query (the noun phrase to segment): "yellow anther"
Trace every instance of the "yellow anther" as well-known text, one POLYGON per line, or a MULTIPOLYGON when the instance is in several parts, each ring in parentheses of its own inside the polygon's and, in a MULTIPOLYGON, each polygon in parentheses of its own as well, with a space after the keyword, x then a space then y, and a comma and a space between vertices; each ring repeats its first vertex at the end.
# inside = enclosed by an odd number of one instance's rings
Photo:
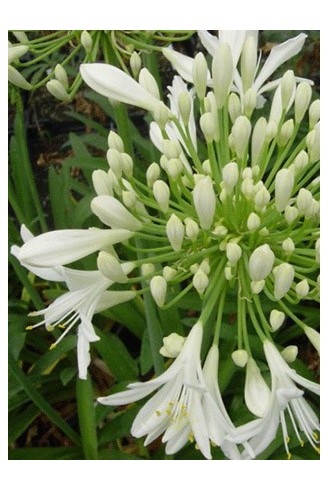
POLYGON ((155 411, 157 412, 155 412, 157 416, 160 416, 161 414, 162 413, 158 410, 155 411))
POLYGON ((287 453, 287 459, 290 460, 292 459, 292 454, 291 453, 287 453))
POLYGON ((48 332, 52 332, 54 330, 54 326, 50 324, 45 327, 48 332))
POLYGON ((211 440, 210 439, 210 443, 212 447, 217 447, 217 444, 211 440))
POLYGON ((301 447, 304 447, 305 443, 304 440, 300 440, 300 443, 301 447))
POLYGON ((186 410, 186 408, 187 408, 185 404, 182 404, 181 407, 182 410, 186 410))
POLYGON ((316 451, 319 455, 320 453, 320 448, 318 447, 314 449, 316 450, 316 451))
POLYGON ((58 324, 58 328, 63 329, 65 329, 66 328, 64 324, 58 324))
POLYGON ((27 326, 25 329, 29 331, 33 329, 33 326, 27 326))
POLYGON ((190 431, 188 438, 191 443, 195 442, 194 441, 194 437, 192 433, 190 431))
POLYGON ((166 412, 166 414, 170 416, 172 413, 173 412, 169 409, 168 409, 164 411, 166 412))
POLYGON ((50 345, 49 350, 53 350, 55 348, 57 344, 55 343, 54 343, 50 345))
POLYGON ((172 407, 174 406, 174 401, 173 403, 172 401, 167 404, 172 407))
POLYGON ((199 450, 199 448, 198 444, 195 444, 195 449, 198 450, 199 450))
POLYGON ((318 434, 315 432, 313 432, 313 436, 315 440, 318 440, 319 438, 318 434))
POLYGON ((185 417, 189 414, 188 413, 186 410, 183 410, 181 413, 182 416, 185 417))
POLYGON ((288 445, 290 441, 290 437, 288 435, 286 438, 286 442, 288 445))

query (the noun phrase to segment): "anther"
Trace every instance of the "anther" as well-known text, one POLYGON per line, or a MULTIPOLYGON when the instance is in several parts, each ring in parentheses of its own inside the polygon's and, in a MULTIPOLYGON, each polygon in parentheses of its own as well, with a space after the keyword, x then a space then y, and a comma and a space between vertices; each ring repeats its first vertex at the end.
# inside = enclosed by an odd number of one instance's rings
POLYGON ((289 451, 289 453, 287 453, 287 459, 290 460, 292 459, 292 455, 289 451))
POLYGON ((55 348, 57 344, 55 343, 54 343, 50 345, 49 350, 53 350, 55 348))

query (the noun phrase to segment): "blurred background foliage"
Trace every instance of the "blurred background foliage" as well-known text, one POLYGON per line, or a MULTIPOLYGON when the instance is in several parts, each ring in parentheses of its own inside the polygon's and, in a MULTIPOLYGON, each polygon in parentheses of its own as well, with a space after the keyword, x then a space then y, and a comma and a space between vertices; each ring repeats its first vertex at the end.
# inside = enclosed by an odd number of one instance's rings
MULTIPOLYGON (((166 456, 159 439, 145 449, 141 440, 133 439, 129 433, 132 421, 143 402, 120 408, 102 406, 94 403, 96 397, 121 390, 129 381, 149 379, 153 373, 153 361, 146 327, 145 306, 140 298, 95 316, 94 321, 100 340, 92 345, 92 360, 87 381, 77 380, 76 352, 76 335, 70 334, 53 350, 49 350, 56 334, 42 328, 27 333, 28 312, 43 308, 62 293, 62 286, 44 281, 27 272, 9 253, 9 459, 204 459, 191 444, 173 456, 166 456)), ((120 118, 128 112, 130 123, 130 135, 124 135, 129 151, 134 153, 135 171, 142 178, 148 165, 157 159, 157 151, 150 145, 144 111, 120 106, 114 110, 107 99, 89 90, 78 81, 69 101, 62 103, 53 98, 45 87, 46 72, 65 60, 69 52, 76 48, 73 35, 70 43, 51 53, 37 65, 26 65, 31 59, 31 52, 19 61, 23 75, 37 86, 35 91, 24 91, 10 85, 9 126, 9 246, 21 243, 19 228, 23 223, 35 234, 54 229, 100 226, 90 210, 90 201, 94 196, 91 177, 93 170, 109 167, 106 160, 108 130, 120 128, 120 118)), ((111 42, 115 39, 119 46, 113 55, 129 71, 129 55, 136 48, 144 63, 157 79, 164 94, 173 74, 169 65, 155 48, 168 44, 175 37, 175 48, 191 56, 202 48, 194 32, 120 31, 96 31, 111 42)), ((251 419, 243 401, 244 372, 232 363, 230 356, 236 342, 231 325, 236 321, 235 298, 230 296, 224 316, 219 381, 229 412, 237 426, 251 419)), ((154 312, 163 337, 174 331, 183 334, 186 326, 191 327, 201 307, 199 296, 191 293, 173 308, 154 312)), ((300 355, 295 364, 299 373, 313 380, 318 379, 319 362, 317 355, 295 326, 290 325, 278 334, 277 341, 282 345, 291 341, 299 347, 300 355)), ((319 31, 304 31, 308 36, 304 49, 293 61, 296 75, 313 79, 315 96, 319 97, 319 31)), ((265 58, 274 44, 297 35, 301 31, 260 31, 260 44, 265 58)), ((281 433, 259 459, 286 459, 281 433)), ((295 306, 309 326, 318 326, 318 307, 308 303, 295 306)), ((318 455, 307 445, 301 449, 296 437, 289 444, 294 459, 317 459, 318 455)), ((75 80, 84 55, 82 50, 77 50, 66 66, 69 80, 75 80)), ((88 257, 78 262, 80 268, 88 269, 95 266, 95 257, 88 257)), ((262 350, 255 335, 251 341, 260 358, 262 350)), ((27 34, 31 40, 50 33, 33 31, 27 34)), ((213 451, 213 459, 224 459, 221 451, 217 447, 213 451)), ((313 407, 318 409, 318 401, 312 398, 313 407)), ((102 59, 100 47, 96 54, 102 59)))

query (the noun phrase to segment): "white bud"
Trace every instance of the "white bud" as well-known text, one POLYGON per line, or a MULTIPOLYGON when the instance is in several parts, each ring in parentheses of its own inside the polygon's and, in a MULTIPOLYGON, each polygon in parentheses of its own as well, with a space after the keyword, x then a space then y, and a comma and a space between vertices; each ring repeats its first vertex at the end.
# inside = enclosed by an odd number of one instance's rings
POLYGON ((163 146, 163 152, 165 156, 169 159, 175 158, 179 158, 179 157, 181 153, 181 147, 178 141, 174 141, 166 139, 164 139, 162 144, 163 146))
POLYGON ((290 288, 292 284, 294 277, 294 269, 291 264, 286 263, 282 263, 273 269, 274 281, 274 296, 278 299, 282 299, 286 295, 290 288))
POLYGON ((118 151, 119 153, 123 153, 124 151, 124 144, 122 139, 116 132, 112 131, 110 131, 107 140, 109 149, 114 149, 118 151))
POLYGON ((224 185, 224 187, 229 195, 233 190, 233 189, 237 183, 239 178, 239 174, 238 165, 236 162, 230 162, 223 167, 222 172, 222 177, 224 185))
POLYGON ((260 218, 256 213, 252 212, 248 217, 247 222, 247 227, 249 231, 254 231, 259 228, 261 222, 260 218))
POLYGON ((184 226, 181 220, 174 214, 172 214, 166 225, 166 233, 172 247, 174 251, 179 251, 181 248, 184 236, 184 226))
POLYGON ((216 198, 211 178, 207 176, 197 182, 192 192, 193 196, 193 200, 196 212, 198 216, 200 222, 200 226, 204 229, 209 229, 213 222, 216 206, 216 198))
POLYGON ((195 263, 191 265, 189 269, 192 274, 195 274, 197 271, 199 267, 199 264, 197 263, 195 263))
POLYGON ((57 64, 54 71, 55 76, 58 81, 63 85, 65 89, 68 89, 69 84, 68 83, 68 79, 66 71, 61 64, 57 64))
POLYGON ((258 281, 251 281, 251 290, 253 294, 259 294, 264 288, 265 284, 265 280, 262 280, 258 281))
POLYGON ((287 206, 285 210, 285 218, 288 224, 292 224, 297 218, 299 216, 299 212, 297 208, 296 207, 288 206, 287 206))
POLYGON ((251 146, 251 152, 252 166, 259 164, 259 159, 261 155, 262 150, 266 141, 266 133, 268 124, 265 118, 261 117, 256 122, 253 130, 251 146))
POLYGON ((257 65, 257 46, 253 37, 254 36, 248 36, 245 41, 241 55, 240 68, 241 66, 241 76, 243 87, 244 93, 252 86, 257 65))
POLYGON ((186 227, 186 236, 192 240, 193 241, 195 241, 197 238, 199 231, 199 227, 197 223, 191 218, 187 218, 184 220, 186 227))
POLYGON ((286 362, 291 363, 295 361, 297 357, 298 353, 298 347, 294 345, 289 345, 291 346, 288 346, 281 351, 281 355, 286 362))
POLYGON ((193 285, 199 294, 202 295, 207 287, 209 283, 209 281, 208 277, 204 271, 199 268, 198 269, 193 278, 193 285))
POLYGON ((84 30, 81 34, 81 39, 80 37, 81 43, 87 53, 90 53, 92 49, 92 38, 88 31, 84 30))
POLYGON ((231 353, 231 355, 232 359, 235 365, 242 368, 246 366, 248 359, 248 355, 247 351, 242 349, 239 349, 231 353))
POLYGON ((152 113, 154 120, 158 125, 161 129, 164 129, 170 117, 170 111, 165 104, 161 101, 156 105, 156 106, 152 113))
POLYGON ((256 248, 252 253, 249 260, 249 270, 250 276, 253 281, 259 281, 265 279, 270 273, 274 264, 275 256, 268 244, 264 244, 256 248))
POLYGON ((240 116, 242 112, 241 109, 241 104, 240 99, 237 94, 233 92, 233 93, 230 94, 228 104, 228 109, 231 121, 234 123, 236 119, 240 116))
POLYGON ((302 150, 296 157, 294 161, 294 164, 296 172, 301 172, 308 164, 309 163, 309 159, 308 155, 306 151, 302 150))
POLYGON ((18 70, 11 65, 8 65, 8 81, 20 88, 25 89, 23 90, 28 90, 32 89, 32 86, 24 77, 18 70))
POLYGON ((137 197, 135 193, 131 191, 122 191, 122 199, 123 203, 127 208, 131 208, 135 206, 137 199, 137 197))
POLYGON ((295 286, 295 291, 298 296, 302 298, 306 297, 308 294, 310 290, 310 288, 307 280, 305 279, 301 281, 295 286))
POLYGON ((159 351, 162 356, 170 358, 176 358, 180 353, 184 345, 186 338, 179 335, 175 333, 173 333, 168 336, 163 338, 163 345, 159 351))
POLYGON ((316 260, 319 264, 320 262, 320 238, 316 241, 315 245, 316 259, 316 260))
POLYGON ((53 79, 53 80, 48 81, 46 85, 47 90, 56 98, 59 100, 63 101, 67 101, 69 99, 69 95, 66 89, 62 83, 57 80, 53 79))
POLYGON ((294 185, 294 172, 289 169, 282 169, 277 172, 275 179, 275 203, 277 211, 280 212, 284 211, 287 205, 292 194, 293 189, 294 185))
POLYGON ((152 74, 151 74, 147 68, 142 68, 139 74, 139 84, 158 100, 160 100, 160 95, 158 86, 156 81, 152 74))
POLYGON ((150 282, 150 287, 151 293, 154 299, 154 300, 159 307, 161 307, 164 305, 166 296, 167 288, 167 283, 164 277, 157 275, 152 278, 150 282))
POLYGON ((320 119, 320 100, 318 99, 314 101, 313 101, 309 108, 309 125, 310 129, 313 129, 314 127, 320 119))
POLYGON ((278 129, 278 125, 276 121, 271 120, 270 122, 270 119, 267 125, 265 136, 266 138, 266 142, 268 143, 276 136, 278 129))
POLYGON ((295 245, 292 239, 290 237, 286 239, 282 242, 282 248, 284 252, 288 255, 292 254, 293 253, 295 249, 295 245))
POLYGON ((155 268, 154 264, 150 263, 145 263, 141 265, 141 272, 142 276, 147 277, 148 277, 154 274, 155 270, 155 268))
POLYGON ((242 192, 248 200, 249 200, 253 198, 255 192, 253 179, 249 178, 247 178, 243 180, 241 184, 241 190, 242 192))
POLYGON ((283 110, 287 110, 290 105, 291 101, 295 94, 296 84, 295 76, 292 70, 287 70, 289 71, 286 71, 282 78, 281 83, 281 96, 282 108, 283 110))
POLYGON ((301 122, 309 106, 310 101, 312 96, 312 90, 310 85, 306 82, 301 82, 298 86, 296 90, 295 101, 295 121, 297 124, 301 122))
POLYGON ((313 328, 307 326, 304 328, 304 332, 310 341, 313 346, 314 346, 320 356, 320 333, 313 329, 313 328))
POLYGON ((129 230, 132 231, 138 231, 143 227, 142 223, 131 214, 120 201, 115 198, 111 196, 106 196, 102 195, 94 198, 91 202, 91 207, 92 211, 103 223, 112 228, 116 229, 116 228, 129 230))
POLYGON ((231 242, 230 241, 227 245, 226 250, 226 255, 228 259, 231 264, 236 264, 239 260, 240 259, 242 254, 242 250, 240 246, 238 244, 231 242))
POLYGON ((130 65, 134 78, 136 78, 137 80, 141 67, 142 63, 140 55, 135 51, 134 51, 131 56, 130 59, 130 65))
POLYGON ((286 146, 292 135, 294 130, 294 123, 293 119, 290 119, 283 123, 283 124, 280 130, 280 132, 277 139, 278 146, 282 147, 286 146))
POLYGON ((107 278, 114 282, 119 283, 126 283, 128 278, 123 270, 121 265, 117 259, 112 255, 104 251, 101 251, 98 256, 97 261, 97 266, 100 272, 107 278))
POLYGON ((122 177, 122 162, 121 153, 118 151, 114 149, 109 149, 107 152, 106 156, 109 167, 111 168, 118 180, 122 177))
POLYGON ((160 209, 165 213, 169 209, 170 190, 168 186, 165 182, 161 180, 158 180, 154 182, 153 189, 153 193, 156 200, 159 205, 160 209))
POLYGON ((110 181, 112 188, 115 191, 116 195, 117 193, 120 197, 122 192, 121 186, 116 176, 111 168, 108 171, 108 177, 110 181))
POLYGON ((169 266, 165 266, 163 269, 163 276, 167 282, 168 282, 174 279, 177 273, 177 270, 169 266))
POLYGON ((228 231, 228 229, 223 225, 216 225, 213 231, 213 234, 223 237, 223 236, 227 235, 228 231))
POLYGON ((253 177, 257 177, 260 173, 260 167, 258 165, 254 165, 252 168, 252 175, 253 177))
POLYGON ((230 281, 234 277, 231 266, 226 266, 224 270, 224 273, 226 280, 230 281))
POLYGON ((218 131, 216 118, 213 113, 208 112, 203 114, 200 118, 200 126, 205 138, 207 142, 211 142, 217 138, 218 131))
POLYGON ((133 162, 132 158, 129 154, 125 153, 121 153, 121 163, 122 169, 125 175, 130 178, 133 174, 133 162))
POLYGON ((284 322, 285 318, 285 314, 283 312, 274 309, 274 310, 271 311, 269 320, 271 327, 274 332, 278 330, 282 325, 284 322))
POLYGON ((160 174, 160 169, 159 165, 155 162, 153 162, 148 168, 146 172, 147 185, 150 187, 152 187, 155 181, 159 178, 160 174))
POLYGON ((234 69, 233 61, 230 46, 226 43, 221 42, 218 46, 214 55, 212 65, 212 73, 213 87, 218 109, 222 109, 225 103, 228 96, 233 79, 234 69))
POLYGON ((258 210, 259 209, 260 210, 264 208, 269 203, 270 199, 270 194, 267 189, 263 186, 263 187, 259 189, 256 193, 254 197, 254 202, 258 210))
POLYGON ((247 407, 252 413, 258 417, 262 417, 266 414, 270 401, 271 396, 271 392, 263 377, 262 376, 261 372, 253 358, 249 357, 247 363, 246 373, 245 392, 245 400, 247 407))
POLYGON ((110 178, 109 179, 108 173, 103 170, 99 169, 100 170, 95 170, 92 174, 92 180, 94 189, 98 196, 103 195, 108 195, 113 196, 113 190, 110 178))
POLYGON ((310 164, 318 161, 320 157, 320 129, 317 125, 313 130, 309 132, 306 138, 306 143, 308 151, 310 164))
POLYGON ((185 126, 188 126, 189 122, 190 114, 191 113, 192 101, 191 97, 188 91, 186 90, 179 93, 178 98, 178 104, 179 112, 182 118, 183 122, 185 126))
POLYGON ((209 275, 211 268, 210 270, 209 259, 207 258, 200 263, 199 268, 200 269, 206 274, 209 275))
POLYGON ((29 40, 25 32, 23 31, 13 31, 13 34, 17 39, 20 43, 24 44, 29 43, 29 40))
POLYGON ((296 199, 296 204, 300 215, 305 215, 309 209, 312 205, 313 197, 311 192, 304 188, 301 188, 296 199))
POLYGON ((212 171, 211 167, 210 160, 209 161, 208 159, 204 161, 202 165, 203 169, 205 173, 205 174, 210 176, 212 175, 212 171))
POLYGON ((250 118, 256 106, 257 96, 257 95, 254 89, 250 88, 249 88, 245 94, 243 99, 244 105, 244 113, 246 117, 250 118))
POLYGON ((247 178, 251 179, 253 178, 252 169, 253 168, 247 167, 242 171, 242 177, 243 179, 247 179, 247 178))
POLYGON ((224 202, 226 199, 228 194, 225 188, 224 187, 220 193, 219 197, 221 202, 224 202))
POLYGON ((242 115, 238 117, 235 121, 233 125, 231 134, 232 134, 235 150, 238 158, 243 158, 246 150, 247 150, 249 138, 251 133, 251 124, 248 118, 242 115))
POLYGON ((196 56, 193 63, 192 71, 193 81, 197 96, 200 100, 204 99, 206 91, 207 86, 208 70, 207 63, 204 55, 200 51, 196 56))

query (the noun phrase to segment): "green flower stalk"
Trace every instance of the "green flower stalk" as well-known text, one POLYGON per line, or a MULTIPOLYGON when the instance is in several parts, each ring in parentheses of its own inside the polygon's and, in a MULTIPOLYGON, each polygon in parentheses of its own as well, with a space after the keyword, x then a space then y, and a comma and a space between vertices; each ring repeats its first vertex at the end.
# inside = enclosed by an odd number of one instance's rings
POLYGON ((134 176, 132 158, 126 153, 119 135, 111 132, 108 139, 108 172, 96 170, 92 176, 97 195, 91 203, 92 212, 113 232, 96 245, 93 234, 101 230, 91 230, 83 243, 77 244, 75 252, 65 254, 65 232, 68 246, 73 242, 69 231, 61 232, 62 243, 58 250, 44 248, 48 241, 37 236, 13 251, 23 265, 33 270, 44 268, 63 267, 73 259, 100 249, 98 264, 99 273, 111 281, 132 285, 137 296, 149 290, 159 308, 170 308, 194 289, 202 300, 201 314, 185 340, 176 335, 164 339, 161 355, 175 359, 164 373, 150 381, 130 384, 127 391, 99 399, 104 404, 119 405, 136 401, 158 390, 140 411, 132 427, 132 434, 137 437, 146 436, 146 445, 162 434, 168 454, 173 454, 190 441, 195 441, 205 458, 211 458, 210 443, 220 446, 226 457, 233 459, 251 459, 262 453, 275 437, 280 424, 289 458, 287 415, 302 446, 301 432, 315 449, 319 452, 316 432, 320 428, 317 416, 304 397, 298 385, 318 394, 318 385, 304 378, 288 365, 298 355, 294 345, 281 352, 275 344, 275 333, 289 317, 318 349, 318 333, 294 313, 294 305, 302 301, 319 301, 318 273, 319 269, 319 196, 318 183, 320 126, 317 101, 311 102, 311 81, 298 79, 290 69, 279 80, 267 81, 278 67, 300 51, 306 37, 302 34, 274 48, 261 69, 257 61, 257 31, 220 31, 218 39, 203 30, 199 37, 213 59, 210 65, 200 53, 193 59, 167 48, 162 51, 181 76, 174 76, 169 92, 169 105, 164 105, 154 78, 142 68, 137 81, 117 68, 103 64, 82 64, 81 76, 91 88, 113 100, 132 104, 148 111, 153 120, 150 124, 150 139, 161 155, 157 162, 149 162, 145 183, 134 176), (239 348, 231 352, 234 363, 245 370, 245 404, 257 419, 236 429, 224 407, 217 379, 222 317, 228 295, 234 297, 237 316, 235 336, 239 348), (103 246, 117 243, 121 234, 122 249, 135 250, 133 239, 139 239, 148 255, 144 258, 136 257, 131 268, 113 252, 107 257, 103 246), (250 337, 255 335, 260 339, 271 376, 270 387, 262 375, 250 337), (199 356, 205 328, 213 343, 202 366, 199 356), (263 115, 262 106, 270 104, 261 94, 274 89, 268 119, 263 115), (139 268, 139 275, 128 275, 134 268, 139 268), (41 242, 43 247, 42 260, 38 260, 41 242), (168 291, 175 291, 174 299, 169 299, 168 291))

